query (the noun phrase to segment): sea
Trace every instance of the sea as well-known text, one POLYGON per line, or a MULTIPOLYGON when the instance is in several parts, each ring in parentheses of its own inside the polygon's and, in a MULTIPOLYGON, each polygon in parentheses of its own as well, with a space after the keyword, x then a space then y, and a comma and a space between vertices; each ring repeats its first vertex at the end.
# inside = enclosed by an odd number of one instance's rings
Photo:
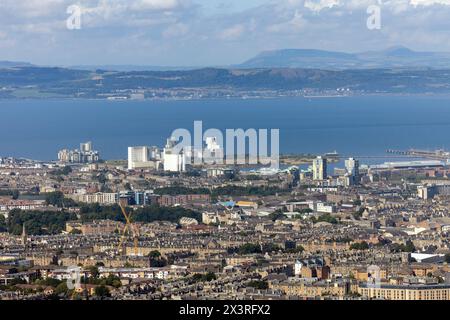
POLYGON ((80 142, 92 141, 95 149, 99 150, 103 159, 127 159, 127 146, 153 145, 162 147, 173 130, 181 128, 193 131, 194 121, 202 121, 204 130, 214 128, 221 130, 232 129, 280 129, 280 152, 287 154, 322 154, 336 151, 343 156, 360 158, 362 163, 372 164, 396 160, 397 158, 386 153, 387 149, 407 150, 411 148, 431 150, 440 149, 450 150, 450 96, 360 96, 355 97, 284 98, 264 99, 241 99, 170 101, 154 101, 60 100, 0 100, 0 157, 15 157, 47 161, 56 159, 58 150, 79 148, 80 142))

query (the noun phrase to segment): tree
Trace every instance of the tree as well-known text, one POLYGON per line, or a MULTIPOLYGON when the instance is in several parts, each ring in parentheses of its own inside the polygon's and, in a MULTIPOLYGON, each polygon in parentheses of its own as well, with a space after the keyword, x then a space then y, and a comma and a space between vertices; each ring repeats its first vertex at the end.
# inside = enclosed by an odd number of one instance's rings
MULTIPOLYGON (((133 214, 133 221, 138 222, 146 222, 161 221, 178 222, 183 217, 188 217, 196 219, 197 221, 201 221, 201 213, 180 207, 161 207, 153 204, 152 206, 148 206, 135 210, 133 214)), ((94 220, 103 220, 107 219, 117 221, 126 222, 120 208, 118 205, 108 206, 101 206, 98 204, 91 204, 89 205, 83 205, 80 209, 81 218, 83 222, 88 222, 94 220)))
POLYGON ((350 247, 351 250, 365 250, 369 249, 369 246, 367 242, 364 241, 360 243, 353 243, 350 247))
POLYGON ((13 190, 12 193, 12 198, 13 200, 17 200, 19 198, 20 194, 18 190, 13 190))
POLYGON ((299 245, 294 248, 289 248, 284 250, 285 253, 301 253, 305 250, 303 246, 299 245))
POLYGON ((4 216, 5 215, 0 214, 0 233, 2 232, 6 232, 7 230, 6 220, 4 216))
POLYGON ((358 212, 353 213, 353 217, 357 220, 360 220, 362 218, 364 211, 365 213, 366 208, 362 207, 357 211, 358 212))
POLYGON ((280 210, 282 209, 278 210, 274 212, 269 215, 269 218, 274 222, 281 219, 286 217, 282 210, 280 210))
POLYGON ((29 235, 48 235, 61 233, 65 228, 66 222, 72 220, 76 220, 77 218, 76 214, 63 211, 59 212, 47 211, 24 211, 16 209, 10 211, 7 221, 7 228, 9 233, 16 235, 21 235, 23 226, 25 223, 29 235))
POLYGON ((111 193, 113 192, 111 188, 110 188, 104 184, 101 186, 101 187, 100 191, 104 193, 111 193))
POLYGON ((262 252, 264 253, 268 253, 282 250, 279 246, 273 243, 265 243, 262 247, 262 252))
POLYGON ((325 214, 319 217, 320 218, 311 217, 311 221, 315 224, 321 222, 325 222, 333 224, 337 224, 340 222, 334 217, 333 217, 329 214, 325 214))
POLYGON ((217 279, 216 275, 214 275, 216 274, 212 272, 208 272, 205 276, 204 278, 206 282, 209 282, 217 279))
POLYGON ((55 294, 58 295, 64 294, 65 295, 67 294, 69 290, 68 291, 67 283, 65 282, 63 282, 59 284, 55 289, 55 294))
POLYGON ((35 281, 35 284, 39 285, 44 286, 58 287, 63 281, 53 278, 47 278, 45 279, 40 279, 35 281))
POLYGON ((180 186, 173 186, 169 187, 159 188, 155 190, 154 189, 154 193, 160 195, 176 195, 205 194, 209 194, 211 193, 209 189, 205 188, 191 188, 180 186))
POLYGON ((102 285, 98 286, 97 286, 94 291, 95 295, 96 296, 101 298, 110 297, 110 291, 106 286, 102 285))
POLYGON ((226 186, 222 187, 215 188, 212 192, 212 197, 221 196, 253 196, 251 195, 267 196, 286 193, 290 191, 287 189, 283 189, 278 187, 266 186, 261 187, 259 186, 245 186, 247 187, 239 186, 226 186))
POLYGON ((69 166, 65 166, 62 170, 62 174, 65 175, 70 175, 68 174, 72 173, 72 168, 69 166))
POLYGON ((411 240, 407 240, 405 244, 401 244, 395 243, 391 245, 391 251, 394 252, 409 252, 411 253, 416 251, 416 250, 415 246, 411 240))
POLYGON ((152 251, 148 254, 150 265, 150 267, 165 267, 168 263, 166 259, 162 257, 161 253, 159 251, 155 250, 153 251, 152 251))
POLYGON ((64 195, 62 192, 58 191, 54 192, 53 192, 46 194, 46 199, 45 197, 46 203, 47 205, 51 205, 59 207, 62 207, 63 205, 64 195))
POLYGON ((111 285, 116 288, 118 288, 122 286, 122 281, 121 283, 120 279, 117 279, 113 280, 113 281, 111 285))
POLYGON ((446 254, 445 257, 445 261, 446 263, 450 263, 450 254, 446 254))
POLYGON ((251 281, 246 284, 247 287, 251 287, 260 290, 267 290, 269 287, 268 283, 265 281, 258 280, 254 281, 251 281))
POLYGON ((96 178, 99 183, 104 184, 107 182, 107 179, 105 174, 103 173, 99 174, 99 175, 94 177, 94 179, 96 178))
POLYGON ((411 252, 411 253, 416 251, 415 245, 414 244, 411 240, 407 240, 405 246, 405 252, 411 252))
POLYGON ((70 174, 71 172, 72 174, 72 168, 70 166, 66 166, 62 169, 60 169, 52 171, 51 174, 58 176, 64 175, 66 176, 70 174))
POLYGON ((217 279, 216 275, 212 272, 208 272, 207 274, 194 274, 192 277, 193 282, 210 282, 217 279))
POLYGON ((100 275, 99 270, 97 266, 90 266, 88 269, 89 272, 92 278, 97 279, 99 276, 100 275))
POLYGON ((238 253, 242 255, 249 254, 262 253, 261 246, 256 244, 247 243, 238 248, 238 253))

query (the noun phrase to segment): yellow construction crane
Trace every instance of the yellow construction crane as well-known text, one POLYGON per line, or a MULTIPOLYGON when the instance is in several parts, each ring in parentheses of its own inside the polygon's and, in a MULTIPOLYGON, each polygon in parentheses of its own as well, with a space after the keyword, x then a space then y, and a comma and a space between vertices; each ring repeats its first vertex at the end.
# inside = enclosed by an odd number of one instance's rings
POLYGON ((120 241, 118 247, 118 252, 124 253, 123 247, 122 247, 127 238, 126 234, 129 230, 133 233, 134 243, 134 255, 137 256, 138 254, 138 233, 135 228, 131 221, 131 213, 129 214, 128 215, 125 209, 121 203, 119 203, 122 213, 125 218, 125 224, 120 241))

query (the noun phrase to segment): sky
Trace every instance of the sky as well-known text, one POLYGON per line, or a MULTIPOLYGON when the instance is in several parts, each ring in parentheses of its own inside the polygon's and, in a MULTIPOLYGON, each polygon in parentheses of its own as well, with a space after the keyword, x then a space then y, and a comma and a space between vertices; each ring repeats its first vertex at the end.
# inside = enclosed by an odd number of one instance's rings
POLYGON ((192 66, 222 66, 242 63, 263 51, 290 48, 318 49, 351 52, 378 50, 400 45, 419 51, 450 51, 450 0, 192 0, 0 0, 0 60, 24 61, 42 65, 111 65, 192 66), (373 6, 380 9, 380 29, 367 28, 367 19, 373 15, 373 6), (78 11, 67 11, 70 6, 76 6, 78 11), (78 17, 79 12, 79 28, 73 28, 78 17), (71 29, 67 26, 69 18, 71 29))

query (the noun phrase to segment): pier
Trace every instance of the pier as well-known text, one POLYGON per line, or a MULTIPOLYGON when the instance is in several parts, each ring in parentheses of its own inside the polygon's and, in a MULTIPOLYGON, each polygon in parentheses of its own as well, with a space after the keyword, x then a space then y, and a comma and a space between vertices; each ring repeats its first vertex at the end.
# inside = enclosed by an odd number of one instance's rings
POLYGON ((403 150, 396 150, 390 149, 386 151, 389 154, 399 155, 403 156, 416 157, 424 158, 441 160, 445 160, 450 158, 450 152, 444 150, 440 150, 430 151, 426 150, 410 149, 405 151, 403 150))

